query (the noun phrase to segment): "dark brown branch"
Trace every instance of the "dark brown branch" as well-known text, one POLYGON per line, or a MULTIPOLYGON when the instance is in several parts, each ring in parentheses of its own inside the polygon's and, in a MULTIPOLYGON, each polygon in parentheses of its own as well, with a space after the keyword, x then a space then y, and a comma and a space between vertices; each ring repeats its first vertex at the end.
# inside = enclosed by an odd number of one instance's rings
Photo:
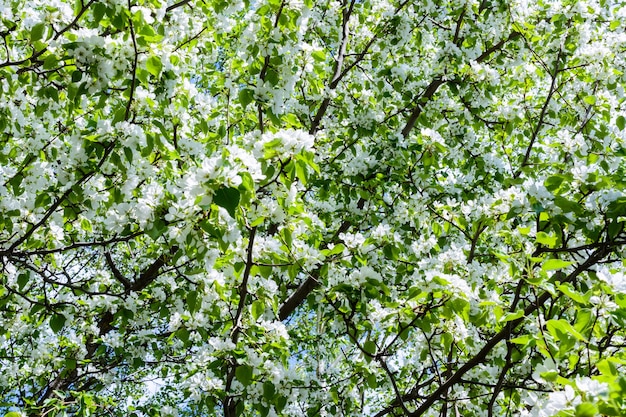
MULTIPOLYGON (((129 26, 130 34, 133 46, 134 54, 134 58, 131 71, 132 76, 131 81, 130 87, 129 98, 126 107, 124 119, 126 122, 130 117, 130 112, 134 96, 136 84, 136 76, 138 61, 138 56, 139 54, 135 36, 134 27, 132 21, 132 17, 129 20, 129 26)), ((128 0, 128 8, 130 13, 131 6, 131 2, 132 1, 128 0)))
MULTIPOLYGON (((348 22, 352 12, 355 0, 351 0, 351 2, 348 9, 344 9, 342 13, 342 25, 341 38, 339 50, 335 63, 333 75, 328 89, 334 90, 345 73, 342 73, 342 67, 345 56, 349 34, 348 29, 348 22)), ((309 130, 309 134, 314 134, 319 128, 322 119, 330 103, 330 97, 325 97, 316 114, 309 130)))
MULTIPOLYGON (((108 263, 111 259, 110 267, 116 271, 119 277, 114 273, 118 279, 122 278, 126 282, 124 285, 127 290, 140 291, 146 287, 158 277, 160 268, 165 264, 169 257, 162 255, 152 264, 142 272, 139 279, 132 284, 125 278, 121 274, 113 264, 108 251, 105 255, 108 263)), ((61 373, 50 383, 45 391, 38 401, 38 406, 42 407, 47 399, 50 397, 55 390, 66 390, 78 377, 78 367, 67 374, 61 373)), ((101 337, 113 330, 113 322, 115 319, 114 315, 109 311, 105 311, 101 315, 97 325, 99 336, 101 337)), ((89 336, 87 344, 87 354, 86 359, 91 359, 97 350, 98 344, 89 336)), ((179 249, 175 245, 170 251, 171 256, 179 249)))
MULTIPOLYGON (((320 267, 309 274, 309 276, 287 300, 282 305, 279 310, 279 319, 282 321, 287 319, 319 284, 319 279, 320 267)), ((340 226, 331 239, 329 243, 335 243, 341 233, 347 231, 352 224, 349 220, 345 220, 340 226)), ((366 200, 362 198, 358 201, 357 206, 359 209, 363 208, 366 200)))
POLYGON ((560 50, 555 61, 555 67, 553 72, 551 75, 551 83, 549 91, 541 110, 539 117, 532 134, 529 144, 527 148, 522 162, 518 171, 514 174, 514 178, 518 178, 521 174, 524 167, 528 165, 528 161, 530 157, 531 152, 540 130, 544 123, 544 119, 547 113, 548 105, 550 104, 552 97, 556 91, 557 87, 556 82, 559 71, 558 69, 560 57, 562 52, 560 50))
POLYGON ((394 375, 388 367, 385 361, 382 357, 377 357, 377 361, 379 362, 381 366, 388 376, 392 385, 392 387, 396 396, 396 401, 400 406, 405 414, 409 414, 409 411, 406 406, 402 396, 399 391, 394 375))
POLYGON ((455 30, 453 41, 454 44, 457 44, 459 40, 460 32, 461 27, 463 23, 463 19, 465 15, 466 11, 465 7, 460 14, 459 18, 458 18, 455 30))
MULTIPOLYGON (((91 0, 85 5, 84 5, 75 17, 74 20, 61 30, 55 34, 53 39, 56 40, 64 33, 66 32, 76 25, 76 24, 88 9, 96 0, 91 0)), ((30 61, 36 61, 38 57, 39 57, 46 52, 48 48, 46 46, 40 50, 34 53, 28 58, 22 60, 14 61, 7 61, 3 63, 0 63, 0 68, 8 66, 17 66, 22 65, 30 61)))
POLYGON ((247 250, 247 256, 245 268, 243 275, 242 281, 239 287, 239 298, 238 307, 235 315, 233 328, 231 332, 231 340, 236 343, 241 330, 241 318, 245 305, 246 298, 248 294, 247 286, 251 269, 254 264, 253 255, 253 247, 257 228, 253 227, 250 231, 249 240, 247 250))
MULTIPOLYGON (((434 78, 424 91, 418 98, 417 103, 405 126, 402 131, 403 137, 407 138, 422 112, 425 105, 433 96, 441 85, 445 83, 442 77, 439 76, 434 78)), ((506 38, 502 40, 485 51, 475 60, 480 63, 486 59, 493 53, 501 49, 507 41, 517 39, 520 33, 514 32, 506 38)), ((457 39, 457 41, 461 41, 463 39, 457 39)))
MULTIPOLYGON (((346 52, 348 33, 348 21, 353 10, 355 0, 352 0, 347 11, 344 8, 342 24, 342 37, 340 43, 339 53, 336 59, 332 78, 328 89, 334 90, 342 79, 355 67, 361 62, 381 33, 385 32, 392 21, 391 18, 378 30, 373 35, 362 49, 355 57, 353 61, 342 70, 345 58, 347 56, 346 52)), ((309 130, 309 134, 314 134, 319 128, 321 121, 325 114, 330 103, 330 98, 326 97, 322 102, 316 114, 309 130)), ((393 14, 396 15, 410 2, 406 0, 399 5, 393 14)))
POLYGON ((481 63, 489 57, 492 53, 497 51, 501 49, 503 45, 509 41, 518 39, 520 36, 520 32, 513 31, 507 38, 500 41, 483 52, 476 60, 476 62, 481 63))
POLYGON ((505 380, 506 375, 513 365, 512 361, 512 357, 513 345, 510 341, 507 341, 507 351, 505 359, 505 364, 502 368, 497 382, 493 390, 492 395, 488 404, 488 417, 493 417, 493 409, 498 396, 502 390, 505 380))
MULTIPOLYGON (((470 370, 484 362, 487 357, 500 342, 509 338, 515 329, 529 316, 534 313, 545 304, 548 300, 560 297, 560 295, 553 295, 546 291, 537 297, 537 301, 524 309, 523 316, 510 322, 491 338, 485 344, 482 349, 462 366, 449 378, 427 397, 413 413, 407 415, 411 417, 415 417, 422 416, 436 401, 440 400, 443 394, 450 388, 460 382, 463 376, 470 370)), ((576 277, 594 265, 610 253, 611 249, 610 244, 600 248, 588 257, 586 261, 581 264, 561 282, 565 283, 574 281, 576 277)))
POLYGON ((108 251, 104 253, 107 264, 112 272, 114 277, 123 285, 126 291, 128 291, 131 289, 132 285, 129 280, 125 278, 121 272, 118 269, 114 263, 110 253, 108 251))
POLYGON ((15 251, 11 252, 7 251, 0 251, 0 256, 4 256, 11 255, 17 258, 21 258, 33 256, 41 256, 50 254, 67 252, 74 249, 83 248, 90 248, 107 246, 115 243, 126 242, 145 233, 142 231, 138 231, 126 236, 118 237, 103 241, 85 242, 77 242, 70 245, 59 248, 51 249, 45 249, 29 251, 15 251))
POLYGON ((433 96, 437 90, 444 82, 439 76, 431 82, 423 93, 419 96, 417 104, 414 109, 401 133, 403 137, 407 137, 417 121, 422 112, 425 105, 433 96))
POLYGON ((191 0, 182 0, 178 2, 167 7, 166 10, 167 13, 171 12, 173 10, 183 6, 191 2, 191 0))
POLYGON ((11 253, 20 245, 30 238, 34 232, 46 222, 59 207, 69 196, 73 191, 74 187, 79 187, 93 176, 102 166, 114 148, 114 143, 111 143, 105 150, 104 154, 94 170, 83 175, 74 185, 74 186, 67 189, 48 209, 42 218, 25 232, 23 236, 19 238, 10 246, 8 250, 4 251, 4 254, 11 253))
POLYGON ((172 246, 168 254, 162 254, 147 268, 142 272, 137 280, 133 282, 130 289, 133 291, 141 291, 153 282, 159 275, 159 271, 178 250, 178 246, 172 246))

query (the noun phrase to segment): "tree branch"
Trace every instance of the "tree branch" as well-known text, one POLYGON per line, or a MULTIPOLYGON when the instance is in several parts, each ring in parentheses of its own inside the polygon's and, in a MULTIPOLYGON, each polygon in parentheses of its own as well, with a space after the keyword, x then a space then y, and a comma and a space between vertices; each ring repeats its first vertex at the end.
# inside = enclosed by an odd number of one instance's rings
POLYGON ((167 7, 166 10, 167 13, 171 12, 173 10, 183 6, 186 5, 192 1, 190 0, 182 0, 167 7))
POLYGON ((521 174, 523 169, 528 163, 532 149, 537 138, 540 130, 543 125, 548 106, 550 103, 553 96, 557 89, 556 82, 559 71, 558 69, 560 57, 563 52, 559 50, 559 52, 555 61, 555 67, 551 76, 551 83, 549 91, 541 110, 540 115, 527 148, 522 162, 518 171, 514 174, 514 178, 518 178, 521 174))
MULTIPOLYGON (((469 371, 482 363, 496 346, 502 341, 508 339, 515 329, 529 316, 535 312, 549 300, 558 298, 562 295, 553 295, 547 291, 544 291, 535 302, 524 309, 523 316, 510 322, 491 338, 487 342, 480 351, 462 366, 450 377, 425 399, 416 410, 407 416, 414 417, 422 416, 436 401, 440 400, 446 391, 461 381, 463 376, 469 371)), ((561 282, 566 283, 574 281, 577 276, 588 269, 606 256, 611 250, 611 246, 607 245, 598 249, 591 255, 561 282)))
MULTIPOLYGON (((335 62, 335 66, 329 89, 334 90, 345 73, 342 73, 342 68, 348 41, 349 32, 348 29, 348 22, 353 9, 354 4, 356 0, 351 0, 348 10, 344 9, 342 13, 342 26, 340 46, 337 58, 335 62)), ((309 134, 314 134, 319 128, 322 119, 330 103, 330 97, 325 97, 316 114, 309 130, 309 134)))
POLYGON ((133 291, 141 291, 153 282, 159 275, 159 271, 178 250, 178 246, 172 246, 170 249, 168 254, 162 254, 147 268, 142 272, 137 280, 133 282, 130 289, 133 291))
MULTIPOLYGON (((287 300, 282 305, 279 310, 279 319, 282 321, 286 320, 307 297, 313 290, 319 286, 319 279, 320 267, 310 273, 309 276, 287 300)), ((352 224, 349 220, 345 220, 340 226, 328 243, 333 243, 337 241, 339 235, 347 231, 352 224)), ((362 198, 358 201, 357 206, 360 210, 363 208, 366 200, 362 198)))

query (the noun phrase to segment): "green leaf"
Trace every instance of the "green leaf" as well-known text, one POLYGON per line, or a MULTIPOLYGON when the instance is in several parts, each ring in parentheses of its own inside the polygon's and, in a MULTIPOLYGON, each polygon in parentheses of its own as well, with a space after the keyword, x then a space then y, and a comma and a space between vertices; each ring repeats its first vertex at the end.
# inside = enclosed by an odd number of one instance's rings
POLYGON ((584 102, 590 105, 594 105, 596 102, 596 97, 592 95, 588 95, 590 96, 586 96, 583 98, 584 102))
POLYGON ((239 91, 239 100, 242 106, 245 108, 254 100, 254 93, 252 90, 248 89, 243 89, 239 91))
POLYGON ((547 178, 544 182, 544 186, 545 186, 547 190, 552 191, 556 190, 562 183, 564 179, 565 178, 561 175, 552 175, 547 178))
POLYGON ((367 377, 367 384, 369 388, 374 389, 378 387, 378 384, 376 376, 373 374, 369 374, 367 377))
POLYGON ((561 260, 559 259, 548 259, 548 260, 544 262, 542 266, 542 270, 547 271, 562 269, 573 264, 573 262, 561 260))
POLYGON ((325 250, 328 252, 324 254, 327 256, 327 257, 335 255, 342 254, 345 249, 345 247, 344 245, 340 243, 341 244, 336 244, 332 249, 328 250, 325 250))
POLYGON ((58 91, 58 89, 54 87, 48 87, 44 90, 46 96, 55 102, 58 102, 59 98, 58 91))
POLYGON ((159 75, 162 69, 162 65, 161 58, 157 56, 153 55, 146 62, 146 68, 150 74, 154 75, 156 77, 159 75))
POLYGON ((607 376, 614 377, 618 375, 616 366, 610 361, 606 359, 603 359, 596 364, 596 367, 601 374, 607 376))
POLYGON ((592 417, 596 416, 598 412, 598 408, 593 404, 588 402, 583 402, 585 403, 578 404, 575 409, 575 417, 592 417))
POLYGON ((611 218, 615 218, 621 216, 626 216, 626 197, 620 197, 610 203, 607 208, 607 215, 611 218))
POLYGON ((30 278, 30 274, 23 272, 19 274, 17 280, 18 286, 20 291, 23 290, 27 283, 29 282, 30 278))
POLYGON ((522 310, 518 310, 520 311, 506 313, 502 318, 501 321, 503 322, 507 322, 519 319, 520 318, 524 317, 524 311, 522 310))
POLYGON ((162 236, 167 229, 167 226, 165 222, 161 219, 157 218, 151 226, 145 229, 146 234, 154 240, 156 241, 158 238, 162 236))
POLYGON ((324 51, 318 50, 311 52, 311 56, 315 59, 313 60, 320 62, 324 62, 326 59, 326 53, 325 55, 324 51))
POLYGON ((54 68, 57 65, 59 61, 56 55, 51 54, 46 57, 44 61, 43 68, 46 70, 54 68))
POLYGON ((105 14, 107 8, 105 4, 100 2, 96 2, 94 5, 93 10, 93 17, 95 22, 100 22, 105 14))
POLYGON ((374 355, 375 354, 377 350, 377 346, 376 345, 373 341, 369 340, 367 340, 363 345, 363 350, 366 352, 370 355, 374 355))
POLYGON ((79 82, 82 78, 82 72, 78 70, 74 70, 76 71, 73 71, 71 76, 72 82, 79 82))
POLYGON ((45 29, 46 29, 46 23, 38 23, 31 29, 30 38, 33 42, 40 40, 43 38, 45 29))
POLYGON ((520 336, 509 340, 511 341, 509 342, 525 346, 526 345, 535 339, 528 335, 523 335, 525 336, 520 336))
POLYGON ((187 294, 186 299, 187 305, 190 312, 193 313, 198 310, 198 292, 196 291, 189 291, 187 294))
POLYGON ((263 396, 266 401, 268 401, 273 402, 275 394, 276 394, 276 389, 275 385, 271 382, 266 380, 263 384, 263 396))
POLYGON ((255 320, 256 320, 264 314, 265 310, 265 303, 260 300, 256 300, 252 303, 251 308, 251 313, 254 319, 255 320))
POLYGON ((582 335, 568 322, 562 319, 557 320, 549 320, 546 322, 546 326, 547 330, 561 341, 564 337, 570 336, 574 337, 579 340, 583 341, 587 339, 582 335))
POLYGON ((560 291, 571 299, 581 304, 587 304, 587 300, 580 294, 576 292, 572 285, 568 283, 564 283, 557 286, 557 287, 560 291))
POLYGON ((81 226, 81 227, 84 231, 89 232, 91 233, 93 230, 91 222, 86 218, 82 218, 80 222, 81 226))
POLYGON ((566 213, 570 213, 571 212, 577 214, 582 214, 583 210, 582 206, 578 203, 559 196, 555 196, 554 203, 566 213))
POLYGON ((621 130, 625 130, 624 129, 626 126, 626 118, 623 116, 621 115, 617 117, 616 122, 617 127, 621 130))
POLYGON ((287 247, 287 248, 291 249, 293 243, 293 239, 291 229, 290 231, 289 227, 285 227, 282 231, 284 236, 285 244, 287 247))
POLYGON ((279 75, 277 71, 273 69, 269 69, 266 74, 265 79, 265 81, 268 81, 272 86, 276 86, 278 84, 279 80, 279 75))
POLYGON ((251 366, 247 365, 241 365, 236 368, 235 374, 237 379, 245 386, 251 385, 253 373, 253 369, 251 366))
POLYGON ((123 108, 119 108, 114 114, 114 116, 112 122, 113 125, 124 120, 126 115, 126 109, 122 107, 123 108))
POLYGON ((556 244, 557 238, 553 236, 551 236, 544 232, 538 232, 536 236, 536 240, 538 244, 541 244, 551 248, 555 246, 556 244))
POLYGON ((57 333, 62 330, 64 326, 66 321, 66 317, 62 314, 55 314, 50 317, 49 323, 51 328, 54 332, 55 333, 57 333))
POLYGON ((190 333, 188 329, 184 327, 180 327, 175 333, 176 337, 184 343, 188 343, 190 335, 190 333))
POLYGON ((297 179, 298 178, 302 184, 306 186, 308 182, 308 175, 307 166, 306 162, 305 162, 301 160, 297 160, 295 166, 297 179))
POLYGON ((227 187, 225 188, 221 188, 216 191, 213 200, 215 204, 226 209, 229 214, 234 218, 235 216, 235 211, 239 203, 240 197, 240 192, 237 188, 227 187))
POLYGON ((4 417, 21 417, 24 415, 19 412, 12 411, 5 414, 4 417))

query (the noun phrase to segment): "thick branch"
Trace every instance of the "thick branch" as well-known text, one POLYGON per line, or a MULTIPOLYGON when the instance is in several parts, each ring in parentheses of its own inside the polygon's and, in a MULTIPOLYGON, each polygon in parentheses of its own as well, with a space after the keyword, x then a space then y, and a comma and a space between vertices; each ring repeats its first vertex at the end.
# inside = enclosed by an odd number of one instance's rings
MULTIPOLYGON (((233 322, 233 328, 231 332, 231 341, 237 344, 238 337, 241 332, 241 317, 243 313, 248 292, 247 286, 252 266, 254 265, 253 254, 253 247, 257 228, 253 227, 250 231, 249 241, 247 248, 246 266, 243 275, 242 281, 239 287, 239 298, 238 307, 233 322)), ((223 400, 224 417, 233 417, 237 416, 236 409, 239 402, 233 395, 229 394, 223 400)), ((226 379, 225 393, 229 393, 236 374, 236 371, 239 365, 235 357, 230 357, 228 364, 229 368, 226 379)))
MULTIPOLYGON (((61 30, 55 34, 53 39, 56 40, 63 34, 75 26, 80 19, 89 8, 96 0, 91 0, 81 8, 75 17, 74 20, 61 30)), ((22 65, 28 62, 33 62, 39 57, 45 53, 48 49, 47 46, 34 53, 28 58, 22 60, 16 61, 7 61, 3 63, 0 63, 0 68, 8 66, 17 66, 22 65)))
POLYGON ((476 60, 476 62, 481 63, 489 57, 493 53, 499 50, 509 41, 518 39, 521 36, 519 32, 514 31, 505 39, 503 39, 494 45, 483 52, 476 60))
MULTIPOLYGON (((159 276, 159 270, 166 263, 168 256, 162 255, 140 274, 140 278, 132 284, 125 278, 121 274, 114 265, 110 256, 107 251, 105 257, 117 279, 121 280, 123 284, 128 291, 139 291, 145 288, 159 276)), ((39 399, 37 403, 40 407, 44 405, 46 400, 51 397, 55 390, 65 390, 78 379, 78 367, 67 374, 61 373, 50 383, 45 391, 39 399)), ((114 329, 113 324, 115 317, 109 310, 102 313, 97 325, 99 336, 102 337, 114 329)), ((87 342, 87 354, 85 359, 92 359, 98 347, 98 343, 93 342, 90 335, 87 342)), ((175 246, 171 248, 170 253, 172 256, 179 248, 175 246)))
MULTIPOLYGON (((406 139, 414 126, 421 114, 427 102, 430 101, 437 90, 445 81, 440 77, 436 77, 426 88, 424 92, 419 96, 418 101, 414 109, 401 133, 406 139)), ((500 41, 482 53, 476 60, 479 63, 485 60, 493 53, 501 49, 505 43, 511 40, 517 39, 519 36, 519 32, 512 32, 507 38, 500 41)), ((457 26, 457 31, 460 26, 459 22, 457 26)), ((455 37, 457 42, 461 40, 455 37)))
POLYGON ((444 82, 439 76, 431 82, 421 96, 419 97, 418 102, 408 120, 407 121, 405 126, 402 131, 402 136, 406 138, 409 134, 422 112, 425 105, 433 96, 437 90, 444 82))
POLYGON ((159 275, 159 270, 166 264, 170 257, 174 255, 178 250, 178 246, 174 246, 170 248, 169 254, 162 254, 147 268, 141 273, 139 278, 132 283, 131 290, 134 291, 141 291, 153 282, 159 275))
POLYGON ((132 285, 129 280, 125 278, 121 272, 118 269, 114 263, 109 251, 105 252, 105 257, 107 264, 111 270, 114 276, 124 287, 127 292, 131 289, 132 285))
MULTIPOLYGON (((469 360, 422 402, 422 404, 413 412, 408 415, 412 417, 416 417, 421 416, 453 386, 461 382, 463 376, 470 370, 484 362, 487 357, 498 344, 504 340, 508 339, 515 329, 529 316, 534 313, 540 308, 549 300, 553 298, 557 298, 561 295, 554 296, 545 290, 537 299, 536 302, 525 308, 523 316, 510 322, 491 338, 476 355, 469 360)), ((587 270, 606 256, 611 250, 612 246, 608 244, 593 253, 585 262, 581 264, 561 282, 565 283, 574 281, 578 275, 587 270)))
POLYGON ((231 338, 234 343, 236 343, 241 330, 240 325, 241 318, 245 305, 246 298, 248 294, 247 284, 250 276, 251 269, 254 264, 253 257, 253 247, 257 228, 253 227, 250 231, 249 240, 247 250, 247 256, 245 268, 243 275, 242 281, 239 287, 239 300, 234 322, 234 326, 231 334, 231 338))
MULTIPOLYGON (((351 0, 348 10, 344 9, 342 14, 343 18, 342 23, 342 28, 340 46, 337 58, 335 62, 334 72, 329 87, 330 90, 334 90, 345 73, 342 73, 342 68, 347 46, 349 33, 348 26, 348 22, 354 6, 355 0, 351 0)), ((315 116, 309 131, 310 134, 314 134, 319 128, 322 119, 330 103, 330 97, 326 97, 320 106, 315 116)))
POLYGON ((30 251, 12 251, 14 252, 0 250, 0 256, 6 256, 11 255, 17 258, 48 255, 50 254, 67 252, 74 249, 83 248, 91 248, 108 246, 114 243, 127 242, 138 236, 142 235, 144 231, 138 231, 126 236, 117 237, 102 241, 86 242, 76 242, 67 246, 51 249, 41 249, 30 251))
MULTIPOLYGON (((309 276, 287 300, 282 305, 279 310, 279 317, 280 321, 288 319, 295 310, 308 296, 313 290, 319 286, 319 279, 320 267, 310 273, 309 276)), ((337 240, 339 235, 347 231, 352 224, 349 220, 345 220, 330 240, 330 243, 335 243, 337 240)), ((357 206, 360 210, 363 208, 366 200, 362 198, 358 201, 357 206)))

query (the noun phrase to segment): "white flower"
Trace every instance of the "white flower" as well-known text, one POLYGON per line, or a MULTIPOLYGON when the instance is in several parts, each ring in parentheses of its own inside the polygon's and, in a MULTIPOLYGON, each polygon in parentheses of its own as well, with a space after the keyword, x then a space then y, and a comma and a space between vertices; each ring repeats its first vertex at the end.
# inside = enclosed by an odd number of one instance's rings
POLYGON ((601 280, 605 282, 612 287, 615 292, 620 293, 626 293, 626 277, 623 272, 618 272, 612 273, 605 267, 600 270, 596 272, 597 277, 601 280))
POLYGON ((553 415, 558 413, 563 410, 573 408, 577 405, 581 403, 581 397, 577 395, 573 388, 569 385, 565 387, 564 391, 556 392, 549 394, 548 401, 546 405, 546 409, 549 413, 549 415, 553 415))
POLYGON ((597 397, 606 396, 608 393, 608 384, 604 383, 588 377, 576 377, 576 385, 579 389, 587 395, 593 397, 597 397))
POLYGON ((169 331, 173 331, 177 330, 180 326, 182 320, 181 316, 179 312, 175 312, 170 318, 169 325, 169 331))
POLYGON ((343 241, 347 248, 356 248, 362 246, 365 241, 365 237, 360 233, 353 234, 349 233, 341 233, 338 238, 343 241))
POLYGON ((178 416, 178 411, 171 407, 172 406, 164 405, 166 406, 162 406, 160 411, 162 417, 174 417, 178 416))
POLYGON ((617 304, 611 300, 607 294, 602 294, 599 296, 591 296, 589 302, 597 307, 599 315, 603 315, 618 308, 617 304))
POLYGON ((555 362, 551 358, 547 358, 544 362, 536 367, 535 371, 532 376, 535 380, 540 381, 545 381, 541 375, 542 374, 550 373, 551 374, 555 373, 558 374, 558 368, 555 362))

